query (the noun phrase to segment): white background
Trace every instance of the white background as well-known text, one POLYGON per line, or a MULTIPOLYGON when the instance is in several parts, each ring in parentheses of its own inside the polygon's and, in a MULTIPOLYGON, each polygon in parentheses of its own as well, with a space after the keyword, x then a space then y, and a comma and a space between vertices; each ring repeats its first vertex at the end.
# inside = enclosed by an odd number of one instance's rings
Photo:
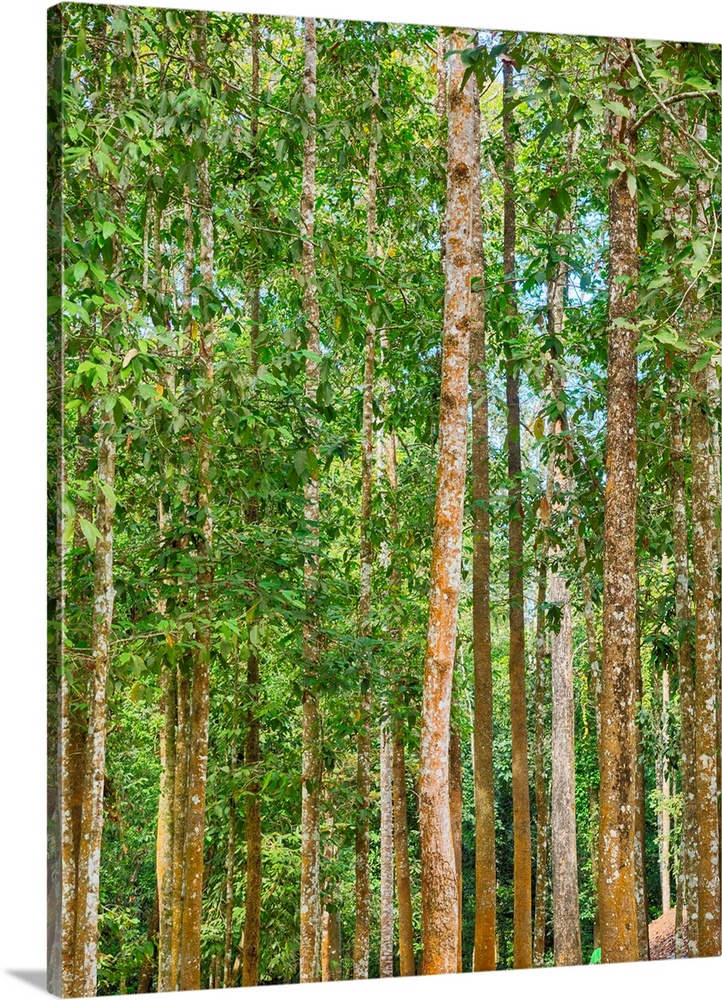
MULTIPOLYGON (((0 140, 2 214, 0 218, 0 406, 0 664, 2 681, 0 691, 0 996, 12 999, 37 996, 45 966, 45 408, 45 15, 44 0, 4 0, 1 27, 3 41, 0 140)), ((722 42, 722 4, 717 0, 602 0, 598 3, 519 0, 505 4, 450 0, 434 3, 424 0, 227 0, 172 3, 160 1, 156 5, 291 14, 470 25, 489 28, 539 30, 722 42)), ((479 974, 450 977, 293 987, 266 987, 263 996, 306 997, 406 1000, 448 989, 462 997, 574 997, 622 1000, 628 996, 721 996, 722 958, 692 961, 479 974)))

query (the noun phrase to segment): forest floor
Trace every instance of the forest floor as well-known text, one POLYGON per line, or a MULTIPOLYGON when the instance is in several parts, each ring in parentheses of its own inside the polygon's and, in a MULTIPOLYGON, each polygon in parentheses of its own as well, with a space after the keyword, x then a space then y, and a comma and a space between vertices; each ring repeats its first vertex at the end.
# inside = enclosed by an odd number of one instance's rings
MULTIPOLYGON (((649 924, 649 947, 651 960, 666 959, 675 959, 675 921, 676 913, 675 908, 670 908, 661 916, 649 924)), ((682 954, 678 957, 687 957, 687 934, 686 911, 682 928, 683 942, 682 954)))

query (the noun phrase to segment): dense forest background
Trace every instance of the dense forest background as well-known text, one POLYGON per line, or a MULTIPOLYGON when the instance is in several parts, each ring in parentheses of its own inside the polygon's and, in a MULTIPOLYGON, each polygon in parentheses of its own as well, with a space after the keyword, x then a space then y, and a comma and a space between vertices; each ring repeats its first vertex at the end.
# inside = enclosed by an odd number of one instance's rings
POLYGON ((51 472, 51 573, 62 567, 51 610, 51 729, 59 731, 59 793, 51 801, 53 844, 51 963, 67 996, 576 962, 648 957, 648 922, 676 907, 676 953, 719 954, 719 50, 714 46, 65 4, 51 15, 51 438, 63 446, 51 472), (600 882, 600 869, 628 873, 618 898, 600 882))

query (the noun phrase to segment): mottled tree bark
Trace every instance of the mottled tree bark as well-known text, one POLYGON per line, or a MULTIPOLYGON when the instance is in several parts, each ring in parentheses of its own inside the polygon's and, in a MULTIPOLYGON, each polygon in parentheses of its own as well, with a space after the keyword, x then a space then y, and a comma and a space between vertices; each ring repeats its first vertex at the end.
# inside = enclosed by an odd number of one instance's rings
POLYGON ((719 690, 717 675, 715 598, 717 529, 715 522, 716 472, 712 458, 712 427, 710 415, 716 405, 711 399, 708 366, 691 374, 692 400, 690 410, 691 466, 691 494, 694 579, 695 633, 695 770, 697 842, 698 940, 701 957, 720 954, 720 822, 717 781, 718 725, 717 721, 719 690))
POLYGON ((92 650, 92 672, 86 756, 79 845, 74 952, 73 994, 79 996, 94 996, 96 991, 100 857, 103 823, 103 802, 107 721, 107 687, 110 658, 110 639, 115 591, 113 584, 113 505, 102 485, 113 491, 115 479, 116 446, 114 437, 116 429, 112 414, 106 414, 101 419, 98 435, 98 464, 97 471, 99 486, 96 505, 96 527, 99 534, 95 547, 92 650))
POLYGON ((380 977, 393 977, 394 911, 394 842, 393 819, 393 753, 390 721, 386 718, 382 723, 380 737, 380 929, 380 977))
MULTIPOLYGON (((496 878, 494 790, 492 757, 493 725, 490 604, 490 528, 489 441, 484 298, 485 271, 479 161, 480 121, 479 97, 475 93, 473 105, 475 134, 472 189, 473 270, 476 280, 472 296, 472 322, 470 340, 470 383, 471 395, 473 534, 472 609, 474 671, 474 729, 475 888, 474 971, 494 970, 496 963, 496 878)), ((468 85, 476 87, 475 81, 470 80, 468 85)))
MULTIPOLYGON (((430 586, 429 615, 425 658, 420 755, 420 821, 422 865, 423 971, 427 974, 456 971, 458 944, 458 892, 449 803, 449 777, 448 770, 450 710, 460 583, 462 531, 466 461, 468 374, 471 315, 473 162, 475 157, 473 100, 471 88, 461 89, 464 68, 458 55, 449 58, 449 87, 445 277, 446 285, 442 350, 438 464, 430 586)), ((451 49, 463 48, 464 37, 457 31, 450 40, 451 49)))
MULTIPOLYGON (((506 373, 508 473, 509 481, 509 620, 510 640, 509 661, 513 768, 512 781, 514 840, 514 968, 530 968, 532 963, 532 921, 531 834, 525 672, 525 657, 523 571, 523 525, 519 394, 519 377, 507 348, 506 373)), ((511 132, 512 117, 508 107, 513 98, 513 70, 511 60, 503 62, 504 98, 504 272, 510 325, 516 325, 515 280, 515 254, 516 228, 514 178, 514 144, 511 132)))
POLYGON ((546 770, 545 764, 546 750, 546 707, 548 695, 547 674, 547 663, 549 656, 546 634, 546 617, 544 606, 546 600, 547 546, 542 535, 539 542, 542 548, 538 570, 537 616, 535 660, 534 717, 534 770, 537 825, 535 894, 532 961, 535 967, 543 966, 546 947, 546 938, 549 825, 546 770))
POLYGON ((173 858, 175 807, 174 797, 176 761, 176 726, 177 708, 176 667, 164 662, 161 675, 163 722, 160 737, 161 763, 161 774, 158 810, 157 851, 156 864, 157 890, 159 901, 159 930, 158 991, 163 992, 172 989, 173 880, 174 876, 173 858))
MULTIPOLYGON (((203 366, 205 382, 201 397, 201 421, 203 426, 198 442, 198 506, 204 513, 197 551, 198 565, 198 601, 201 624, 197 632, 197 647, 193 653, 191 708, 189 730, 189 753, 185 840, 183 860, 183 905, 179 962, 179 989, 200 989, 200 948, 204 857, 205 809, 210 705, 211 605, 213 525, 211 510, 212 491, 210 476, 211 445, 207 428, 211 421, 213 370, 213 328, 211 322, 204 322, 199 332, 198 343, 199 358, 203 366)), ((198 215, 200 236, 199 267, 203 285, 209 292, 213 285, 214 239, 211 194, 208 161, 204 158, 197 161, 198 215)), ((207 14, 200 12, 193 33, 193 50, 199 74, 207 73, 206 36, 207 14)))
POLYGON ((399 960, 401 976, 411 976, 415 974, 411 889, 408 843, 408 822, 407 813, 405 751, 402 726, 396 721, 393 730, 392 741, 393 763, 393 799, 394 819, 393 824, 396 877, 396 888, 399 929, 399 960))
MULTIPOLYGON (((580 932, 575 800, 574 693, 571 597, 568 583, 562 571, 563 550, 553 543, 548 550, 548 602, 560 610, 558 627, 551 630, 552 728, 552 786, 551 803, 553 923, 555 965, 582 964, 580 932)), ((548 331, 552 344, 550 364, 551 373, 550 382, 557 413, 550 425, 551 446, 547 490, 547 498, 558 522, 566 521, 568 502, 566 496, 571 490, 571 484, 563 463, 566 451, 564 439, 568 431, 561 402, 562 380, 554 365, 558 364, 556 343, 560 341, 563 330, 567 268, 563 259, 555 265, 547 290, 547 309, 548 331)), ((566 169, 571 169, 579 134, 576 130, 569 138, 566 169)), ((557 228, 561 236, 571 233, 571 216, 567 215, 557 228)), ((557 526, 562 534, 565 526, 561 523, 557 526)))
MULTIPOLYGON (((637 648, 636 595, 637 580, 635 538, 636 524, 637 470, 636 424, 637 402, 636 332, 633 319, 637 304, 636 283, 638 271, 637 228, 638 207, 625 170, 609 186, 610 232, 606 476, 604 526, 603 639, 600 752, 600 835, 599 900, 601 945, 603 962, 633 961, 638 958, 634 841, 635 836, 636 766, 635 683, 637 648)), ((627 127, 634 121, 635 109, 627 97, 622 98, 630 118, 609 113, 610 151, 626 164, 636 152, 636 140, 627 127)), ((610 72, 620 84, 626 79, 628 57, 624 40, 613 41, 610 72)))
MULTIPOLYGON (((302 698, 302 803, 300 933, 300 982, 311 982, 319 979, 317 955, 320 930, 319 855, 319 796, 321 776, 320 721, 314 681, 318 670, 319 654, 316 630, 316 596, 318 584, 319 485, 317 472, 313 469, 304 487, 304 516, 307 534, 304 570, 307 616, 304 626, 304 669, 306 678, 302 698)), ((304 18, 304 45, 305 55, 303 93, 310 105, 308 112, 308 129, 304 140, 302 186, 300 216, 301 220, 303 307, 306 319, 307 349, 316 356, 319 350, 319 308, 317 296, 314 246, 313 242, 315 198, 316 120, 316 24, 314 18, 304 18)), ((308 427, 314 449, 319 428, 318 418, 315 414, 316 398, 319 382, 319 362, 308 356, 305 363, 305 395, 309 406, 308 427)))
MULTIPOLYGON (((354 979, 368 978, 370 925, 369 822, 370 788, 371 688, 367 647, 362 650, 359 670, 360 678, 359 726, 357 738, 357 779, 356 792, 358 813, 356 822, 354 972, 354 979)), ((358 634, 362 642, 370 637, 371 586, 374 549, 370 531, 373 481, 373 417, 376 329, 369 319, 365 336, 362 417, 361 500, 359 531, 360 537, 360 576, 358 610, 358 634)), ((367 188, 366 251, 370 259, 376 255, 376 206, 378 145, 375 126, 378 101, 378 78, 372 84, 371 132, 369 151, 367 188)))
POLYGON ((690 608, 687 509, 685 474, 685 447, 682 421, 679 380, 673 379, 669 387, 670 409, 670 478, 673 508, 673 539, 675 574, 675 610, 677 630, 677 661, 680 710, 680 775, 682 799, 682 834, 680 870, 677 877, 678 895, 682 891, 687 912, 688 953, 691 958, 698 954, 697 832, 696 807, 695 756, 695 698, 691 646, 692 613, 690 608))
POLYGON ((457 878, 457 902, 458 924, 457 953, 457 972, 462 972, 462 919, 463 889, 462 866, 462 841, 463 797, 461 740, 458 728, 453 724, 450 732, 449 755, 449 789, 450 811, 453 844, 457 878))

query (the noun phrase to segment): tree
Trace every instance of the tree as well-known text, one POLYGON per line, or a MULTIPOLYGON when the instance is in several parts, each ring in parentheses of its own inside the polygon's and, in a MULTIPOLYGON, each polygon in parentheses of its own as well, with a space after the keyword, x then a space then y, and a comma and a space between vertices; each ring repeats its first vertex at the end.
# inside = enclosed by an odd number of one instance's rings
MULTIPOLYGON (((430 588, 429 613, 425 658, 420 761, 420 822, 422 858, 423 970, 425 974, 456 971, 458 939, 457 879, 449 807, 449 735, 451 694, 455 654, 461 563, 463 501, 466 467, 466 436, 473 235, 471 224, 474 171, 474 116, 471 92, 462 88, 463 66, 457 54, 449 59, 449 82, 445 278, 446 283, 442 353, 441 397, 439 416, 439 447, 430 588)), ((463 37, 457 32, 450 38, 451 49, 459 48, 463 37)))
MULTIPOLYGON (((610 220, 606 478, 604 518, 604 589, 603 600, 604 632, 602 671, 600 755, 600 845, 599 897, 602 958, 604 962, 627 961, 638 958, 634 844, 635 834, 636 734, 635 720, 636 704, 637 621, 636 598, 636 527, 637 459, 636 436, 637 392, 636 333, 633 319, 637 304, 635 285, 638 274, 637 235, 638 209, 635 186, 630 180, 630 158, 636 154, 636 138, 629 128, 635 113, 634 103, 625 95, 622 102, 625 112, 608 112, 610 153, 620 160, 620 171, 609 187, 609 216, 610 220)), ((625 41, 615 39, 610 52, 610 79, 624 87, 631 61, 625 41)))

